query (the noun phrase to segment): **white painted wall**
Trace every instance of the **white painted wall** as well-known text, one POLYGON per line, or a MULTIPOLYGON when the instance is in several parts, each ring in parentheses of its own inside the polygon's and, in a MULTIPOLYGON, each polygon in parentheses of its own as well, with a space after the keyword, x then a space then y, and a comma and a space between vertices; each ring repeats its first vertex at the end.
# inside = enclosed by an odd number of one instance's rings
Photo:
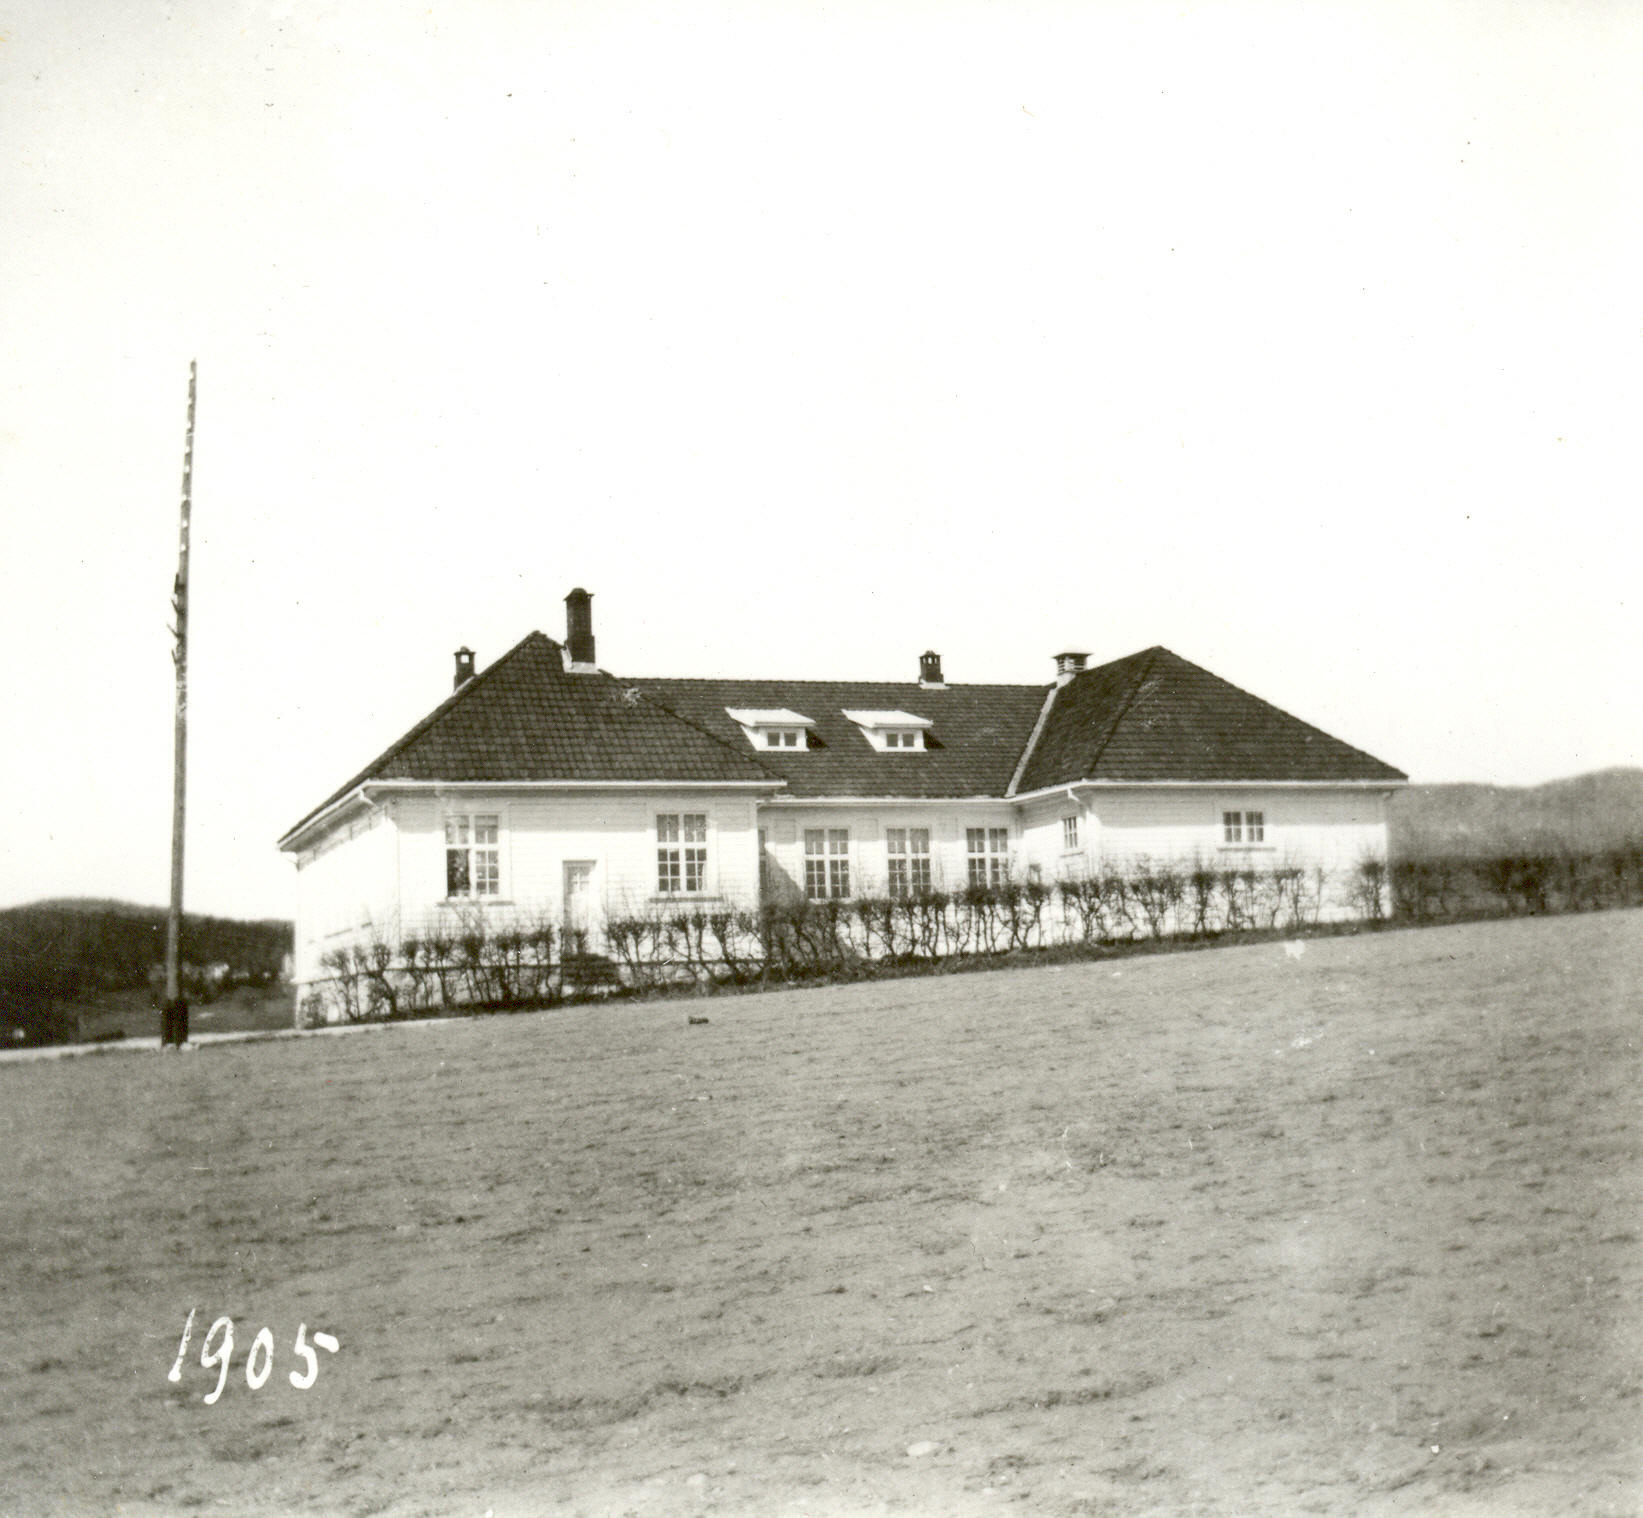
POLYGON ((1258 787, 1161 787, 1093 788, 1081 794, 1099 821, 1102 863, 1117 867, 1141 857, 1179 862, 1200 859, 1217 867, 1267 868, 1283 862, 1335 870, 1354 867, 1365 856, 1386 857, 1386 793, 1353 789, 1258 787), (1227 847, 1222 842, 1222 813, 1227 810, 1259 810, 1265 815, 1265 841, 1257 847, 1227 847))
POLYGON ((345 826, 299 863, 297 982, 324 977, 318 959, 325 950, 365 941, 374 930, 394 940, 459 926, 464 914, 478 910, 495 926, 548 919, 557 930, 563 923, 565 866, 569 861, 592 861, 596 904, 604 915, 646 912, 656 906, 705 901, 752 908, 758 901, 758 854, 754 801, 747 795, 687 789, 646 792, 535 792, 498 790, 401 795, 384 800, 372 828, 349 838, 345 826), (499 815, 502 894, 495 900, 446 900, 445 819, 448 811, 499 815), (707 889, 703 896, 657 896, 656 818, 659 813, 704 813, 708 820, 707 889))
POLYGON ((642 913, 654 906, 692 898, 657 896, 657 814, 703 813, 708 818, 706 899, 751 907, 757 900, 758 860, 753 801, 747 796, 695 790, 631 792, 516 792, 496 791, 401 796, 393 804, 398 822, 397 886, 399 918, 404 932, 425 932, 439 924, 450 925, 468 904, 445 900, 445 819, 448 813, 494 813, 501 818, 502 892, 499 899, 485 903, 485 912, 496 920, 534 920, 544 915, 557 927, 563 922, 565 866, 570 861, 592 862, 597 903, 606 915, 642 913))
POLYGON ((395 878, 396 827, 389 811, 367 809, 334 826, 317 847, 298 855, 296 932, 293 972, 299 985, 322 975, 318 961, 330 949, 349 946, 374 923, 392 923, 398 908, 395 878))
POLYGON ((881 805, 827 806, 777 802, 760 806, 758 826, 764 831, 769 879, 778 891, 802 896, 804 879, 804 831, 808 828, 847 828, 850 835, 852 895, 886 895, 888 878, 886 828, 928 828, 930 832, 932 889, 956 892, 968 883, 966 827, 1004 827, 1010 830, 1012 859, 1019 855, 1021 843, 1018 809, 1007 801, 955 802, 933 805, 885 803, 881 805))
POLYGON ((758 800, 745 794, 686 788, 655 792, 509 790, 402 794, 332 830, 321 847, 299 856, 296 979, 301 983, 323 976, 320 956, 380 932, 391 938, 456 927, 475 903, 446 901, 444 823, 447 812, 494 813, 501 818, 502 895, 482 908, 492 924, 564 920, 565 865, 575 860, 592 862, 596 905, 604 915, 636 915, 698 899, 748 909, 760 900, 760 833, 764 842, 765 879, 775 896, 803 894, 805 828, 844 828, 849 830, 852 896, 887 893, 886 828, 929 828, 933 887, 959 892, 968 881, 966 827, 1008 828, 1013 878, 1026 880, 1034 865, 1045 882, 1106 870, 1128 871, 1142 862, 1264 872, 1286 865, 1328 872, 1324 917, 1349 915, 1357 869, 1365 858, 1387 858, 1386 792, 1346 788, 1094 786, 1018 803, 1003 801, 826 805, 758 800), (708 889, 702 898, 657 895, 657 814, 699 812, 708 816, 708 889), (1266 837, 1259 846, 1227 847, 1222 840, 1222 812, 1231 809, 1264 813, 1266 837), (1079 817, 1079 849, 1064 849, 1063 818, 1079 817))
POLYGON ((1038 799, 1020 804, 1023 863, 1037 867, 1042 879, 1047 882, 1087 875, 1100 856, 1097 818, 1086 808, 1082 797, 1069 798, 1064 794, 1038 799), (1070 816, 1078 818, 1079 848, 1073 852, 1065 849, 1063 820, 1070 816))

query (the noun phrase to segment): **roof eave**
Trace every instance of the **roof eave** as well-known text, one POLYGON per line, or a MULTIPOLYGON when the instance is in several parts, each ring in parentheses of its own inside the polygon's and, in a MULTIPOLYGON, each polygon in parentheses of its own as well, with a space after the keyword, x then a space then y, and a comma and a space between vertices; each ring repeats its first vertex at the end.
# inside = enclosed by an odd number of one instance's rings
POLYGON ((1178 789, 1233 789, 1242 788, 1392 790, 1409 785, 1407 777, 1391 778, 1374 778, 1312 780, 1253 778, 1190 780, 1184 779, 1085 779, 1059 782, 1017 794, 1009 798, 1014 801, 1027 801, 1066 793, 1070 790, 1091 789, 1169 788, 1178 789))
POLYGON ((820 806, 826 807, 847 806, 885 806, 904 807, 979 804, 1009 805, 1013 798, 991 793, 972 793, 960 795, 921 796, 897 794, 857 794, 801 795, 791 793, 772 798, 772 805, 797 807, 820 806))
POLYGON ((369 789, 380 782, 366 780, 355 785, 302 819, 278 840, 277 848, 282 852, 297 852, 301 839, 333 821, 346 809, 355 804, 369 805, 369 789))

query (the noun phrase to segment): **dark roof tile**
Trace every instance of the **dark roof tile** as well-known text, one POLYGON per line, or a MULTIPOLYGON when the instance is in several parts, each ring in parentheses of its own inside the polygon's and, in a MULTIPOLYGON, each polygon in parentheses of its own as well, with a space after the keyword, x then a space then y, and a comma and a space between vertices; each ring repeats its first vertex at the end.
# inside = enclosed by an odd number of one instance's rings
POLYGON ((565 671, 560 645, 536 631, 456 691, 431 713, 305 817, 292 833, 364 781, 399 779, 462 782, 576 781, 714 783, 763 780, 779 786, 779 777, 762 765, 738 734, 733 745, 605 673, 572 674, 565 671))
POLYGON ((643 679, 635 682, 649 697, 752 755, 743 731, 726 708, 789 709, 814 721, 805 750, 757 750, 760 760, 785 778, 787 796, 904 796, 922 798, 1003 796, 1043 704, 1046 687, 959 684, 929 690, 916 683, 687 679, 643 679), (874 748, 858 726, 843 714, 848 710, 899 710, 930 721, 925 750, 883 751, 874 748))
POLYGON ((297 829, 366 780, 655 782, 704 783, 765 780, 794 797, 841 796, 930 798, 999 797, 1082 781, 1402 781, 1401 773, 1158 646, 1085 672, 1057 690, 1046 713, 1049 686, 955 685, 929 690, 915 683, 686 679, 619 680, 607 674, 567 674, 560 645, 537 631, 458 690, 306 817, 297 829), (813 720, 804 750, 753 750, 727 708, 790 709, 813 720), (876 750, 845 710, 901 710, 930 721, 925 750, 876 750))
POLYGON ((1402 772, 1288 714, 1159 646, 1080 674, 1059 690, 1016 788, 1023 793, 1082 780, 1133 781, 1230 781, 1397 782, 1407 778, 1402 772))

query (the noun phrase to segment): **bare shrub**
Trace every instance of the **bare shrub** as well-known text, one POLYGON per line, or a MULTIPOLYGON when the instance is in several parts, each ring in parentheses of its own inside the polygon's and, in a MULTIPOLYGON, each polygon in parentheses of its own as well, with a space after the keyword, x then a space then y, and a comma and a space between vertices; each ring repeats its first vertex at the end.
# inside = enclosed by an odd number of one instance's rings
POLYGON ((708 930, 712 937, 718 962, 732 983, 742 984, 756 977, 759 972, 758 937, 755 915, 719 907, 707 915, 708 930))
POLYGON ((1186 899, 1190 909, 1191 932, 1198 936, 1206 936, 1217 927, 1215 915, 1219 878, 1215 870, 1200 860, 1195 860, 1191 869, 1185 875, 1186 899))
POLYGON ((328 974, 319 991, 326 1008, 326 1021, 358 1022, 365 1019, 367 1007, 360 991, 361 968, 358 953, 352 947, 338 947, 325 951, 320 957, 320 965, 328 974))
POLYGON ((998 952, 1004 925, 997 888, 977 883, 965 886, 959 897, 962 911, 968 927, 967 938, 979 952, 992 954, 998 952))
POLYGON ((1386 888, 1388 871, 1385 860, 1375 856, 1367 856, 1359 861, 1352 881, 1352 898, 1359 915, 1370 921, 1382 921, 1386 916, 1386 888))
POLYGON ((355 968, 359 977, 363 1016, 375 1020, 398 1020, 409 1013, 408 985, 400 969, 398 947, 374 928, 367 942, 353 950, 355 968))
POLYGON ((1284 863, 1272 870, 1270 887, 1274 901, 1274 926, 1302 927, 1314 918, 1308 915, 1309 897, 1306 872, 1300 867, 1284 863))
POLYGON ((605 925, 606 941, 614 956, 626 971, 629 984, 641 990, 654 988, 662 982, 669 953, 666 924, 656 914, 631 914, 609 917, 605 925))
POLYGON ((1253 883, 1253 872, 1230 869, 1219 870, 1217 877, 1221 896, 1222 927, 1229 932, 1247 929, 1253 925, 1252 906, 1250 900, 1250 889, 1253 883))
POLYGON ((1092 875, 1061 880, 1058 887, 1064 916, 1081 941, 1087 944, 1094 943, 1104 935, 1105 917, 1099 878, 1092 875))
POLYGON ((1422 922, 1448 915, 1452 882, 1450 866, 1444 861, 1435 859, 1403 859, 1395 862, 1390 869, 1393 915, 1422 922))
POLYGON ((896 903, 888 897, 866 895, 853 899, 851 906, 860 925, 865 953, 869 957, 895 958, 898 952, 899 924, 896 903))
POLYGON ((1169 865, 1155 866, 1146 857, 1138 858, 1128 879, 1129 898, 1140 915, 1148 936, 1160 938, 1168 935, 1172 917, 1184 894, 1184 884, 1179 871, 1169 865))
POLYGON ((1027 920, 1027 930, 1031 939, 1040 947, 1046 943, 1045 928, 1045 913, 1054 896, 1054 887, 1034 874, 1023 885, 1023 907, 1027 920))

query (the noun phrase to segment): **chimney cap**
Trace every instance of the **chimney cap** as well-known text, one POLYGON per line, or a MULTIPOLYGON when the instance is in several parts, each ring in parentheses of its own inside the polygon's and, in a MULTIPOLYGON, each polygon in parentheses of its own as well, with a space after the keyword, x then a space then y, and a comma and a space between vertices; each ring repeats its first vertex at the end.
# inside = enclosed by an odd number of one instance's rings
POLYGON ((919 684, 925 688, 942 688, 945 684, 941 663, 941 655, 933 650, 927 650, 920 657, 919 684))
POLYGON ((455 664, 453 689, 458 689, 469 680, 473 678, 475 673, 475 653, 465 645, 454 653, 455 664))

